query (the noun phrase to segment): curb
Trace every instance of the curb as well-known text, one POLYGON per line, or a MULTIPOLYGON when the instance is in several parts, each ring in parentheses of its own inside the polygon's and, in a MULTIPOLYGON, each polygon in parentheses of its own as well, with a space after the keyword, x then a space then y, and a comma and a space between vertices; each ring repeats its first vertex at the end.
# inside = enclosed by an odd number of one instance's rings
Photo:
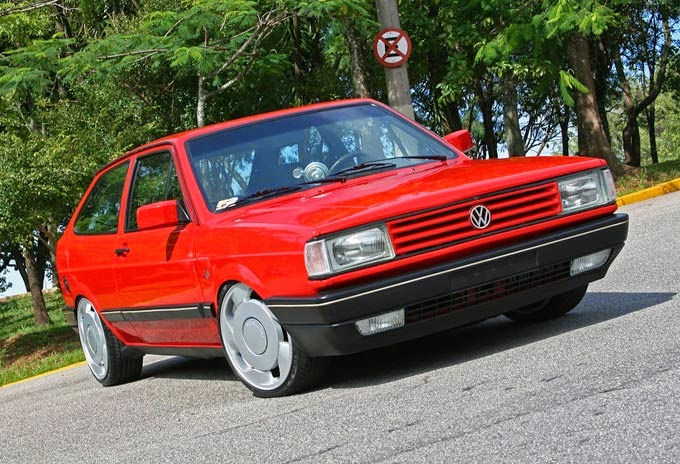
POLYGON ((38 378, 43 377, 63 371, 78 367, 86 364, 86 361, 82 361, 49 371, 30 377, 0 386, 0 389, 30 381, 38 378))
POLYGON ((676 191, 680 191, 680 178, 678 178, 646 189, 619 197, 617 201, 618 206, 623 206, 642 201, 676 191))

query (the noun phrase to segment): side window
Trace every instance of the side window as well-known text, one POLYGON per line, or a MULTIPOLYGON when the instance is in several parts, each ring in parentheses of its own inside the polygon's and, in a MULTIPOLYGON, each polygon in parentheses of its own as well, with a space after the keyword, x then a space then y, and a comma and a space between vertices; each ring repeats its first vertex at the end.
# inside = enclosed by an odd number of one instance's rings
POLYGON ((168 200, 181 200, 182 196, 177 174, 170 152, 163 152, 137 159, 129 202, 126 224, 126 231, 138 230, 137 219, 137 211, 139 207, 152 203, 168 200))
POLYGON ((129 162, 126 162, 104 173, 97 182, 88 197, 76 220, 73 231, 78 234, 112 234, 117 233, 121 199, 129 162))

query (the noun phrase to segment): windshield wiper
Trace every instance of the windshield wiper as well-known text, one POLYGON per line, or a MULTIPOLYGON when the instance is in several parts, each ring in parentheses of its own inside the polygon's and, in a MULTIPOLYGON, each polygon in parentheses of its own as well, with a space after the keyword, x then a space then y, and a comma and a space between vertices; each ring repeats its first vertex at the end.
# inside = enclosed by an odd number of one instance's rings
POLYGON ((444 155, 412 155, 410 156, 401 156, 396 158, 411 159, 419 159, 432 160, 445 161, 449 159, 444 155))
POLYGON ((284 186, 271 188, 267 188, 257 191, 242 198, 237 201, 240 203, 258 199, 263 199, 276 196, 282 194, 296 191, 301 190, 302 187, 298 185, 290 185, 284 186))
POLYGON ((287 193, 291 193, 297 191, 302 190, 303 186, 312 184, 327 183, 346 182, 346 177, 339 176, 337 177, 331 177, 310 181, 308 181, 292 185, 269 188, 262 189, 239 199, 236 203, 241 204, 256 200, 266 199, 287 193))
POLYGON ((343 174, 354 173, 368 171, 387 169, 387 168, 396 167, 396 163, 381 161, 369 161, 338 171, 326 178, 329 179, 333 179, 339 177, 343 174))
POLYGON ((333 176, 319 179, 316 180, 306 181, 295 185, 309 185, 323 183, 334 183, 339 182, 343 183, 346 182, 347 178, 343 176, 337 176, 333 176))

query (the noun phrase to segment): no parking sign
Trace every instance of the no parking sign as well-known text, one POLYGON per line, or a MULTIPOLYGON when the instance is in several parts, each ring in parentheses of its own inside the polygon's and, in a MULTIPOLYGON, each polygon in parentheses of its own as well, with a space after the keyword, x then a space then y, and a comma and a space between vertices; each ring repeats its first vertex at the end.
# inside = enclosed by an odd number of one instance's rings
POLYGON ((373 51, 376 58, 384 67, 398 67, 405 63, 410 55, 412 48, 410 38, 403 30, 396 28, 385 28, 378 33, 373 43, 373 51))

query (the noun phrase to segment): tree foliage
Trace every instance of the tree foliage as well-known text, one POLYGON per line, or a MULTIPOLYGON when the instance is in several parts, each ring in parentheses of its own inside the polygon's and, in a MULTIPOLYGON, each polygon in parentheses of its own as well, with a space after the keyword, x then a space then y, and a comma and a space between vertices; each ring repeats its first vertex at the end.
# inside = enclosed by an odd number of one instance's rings
MULTIPOLYGON (((387 99, 382 71, 369 49, 379 27, 374 3, 361 0, 145 0, 26 0, 0 3, 0 272, 8 266, 19 268, 27 283, 50 271, 59 234, 96 169, 129 149, 168 133, 259 112, 308 103, 357 96, 387 99)), ((680 6, 676 0, 545 0, 534 2, 515 0, 428 1, 400 0, 401 25, 410 35, 414 47, 408 64, 416 118, 440 134, 467 127, 473 134, 481 157, 543 153, 556 143, 568 155, 576 132, 580 151, 605 158, 616 171, 626 152, 626 127, 638 128, 641 160, 671 157, 678 138, 677 110, 680 81, 676 38, 680 6)))

